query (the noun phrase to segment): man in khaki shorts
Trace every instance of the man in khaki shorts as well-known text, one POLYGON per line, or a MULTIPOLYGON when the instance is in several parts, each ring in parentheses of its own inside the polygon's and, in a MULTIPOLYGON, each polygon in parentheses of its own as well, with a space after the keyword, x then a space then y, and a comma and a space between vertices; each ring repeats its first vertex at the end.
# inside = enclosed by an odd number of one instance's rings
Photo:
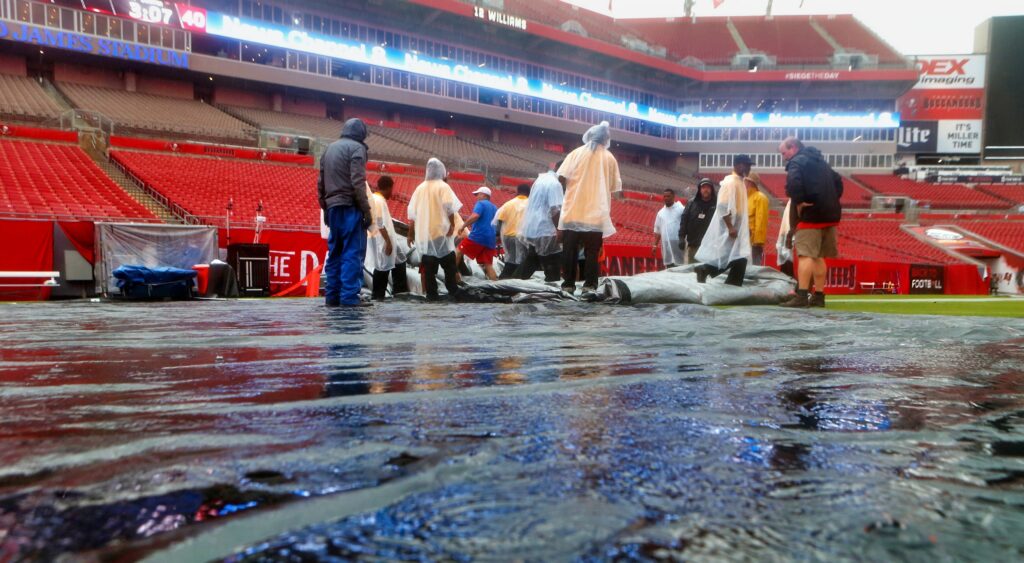
POLYGON ((787 246, 791 246, 799 260, 797 270, 798 288, 795 296, 781 305, 787 307, 825 307, 824 291, 827 269, 825 258, 838 257, 837 238, 837 227, 841 219, 842 211, 840 201, 843 191, 843 183, 840 175, 831 169, 818 149, 804 146, 800 140, 790 137, 781 142, 779 150, 786 162, 786 192, 790 199, 790 239, 787 246), (814 294, 808 293, 813 279, 814 294))

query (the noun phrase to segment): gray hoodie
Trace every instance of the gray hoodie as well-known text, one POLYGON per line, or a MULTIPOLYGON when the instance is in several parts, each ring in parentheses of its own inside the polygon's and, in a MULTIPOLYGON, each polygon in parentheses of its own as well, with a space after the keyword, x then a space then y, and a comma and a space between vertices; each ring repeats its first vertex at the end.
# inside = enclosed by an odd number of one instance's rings
POLYGON ((326 212, 329 208, 339 206, 354 206, 362 212, 365 222, 369 223, 370 211, 366 190, 367 147, 364 142, 368 135, 368 130, 364 122, 357 118, 346 120, 342 130, 341 138, 328 146, 321 157, 318 187, 318 197, 321 208, 326 212))

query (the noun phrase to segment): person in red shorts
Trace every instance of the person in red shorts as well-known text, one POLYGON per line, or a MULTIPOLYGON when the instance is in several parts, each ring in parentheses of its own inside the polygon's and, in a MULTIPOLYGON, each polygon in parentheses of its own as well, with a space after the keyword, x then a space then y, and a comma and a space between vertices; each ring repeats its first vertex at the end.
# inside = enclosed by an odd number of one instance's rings
POLYGON ((489 187, 480 187, 472 193, 478 198, 472 213, 465 223, 459 236, 466 236, 456 249, 457 259, 460 263, 464 256, 474 260, 482 267, 488 279, 492 281, 498 280, 493 265, 493 261, 496 254, 497 242, 497 236, 493 221, 497 212, 497 207, 490 201, 492 193, 489 187))
POLYGON ((838 257, 837 238, 837 227, 841 221, 842 209, 840 201, 843 193, 843 184, 841 176, 830 168, 821 152, 813 147, 806 147, 797 138, 789 137, 781 143, 779 150, 787 164, 786 192, 790 199, 789 223, 791 227, 787 246, 793 248, 793 254, 798 257, 797 270, 798 287, 795 296, 781 305, 787 308, 825 307, 826 258, 838 257), (808 294, 813 280, 814 294, 808 294))

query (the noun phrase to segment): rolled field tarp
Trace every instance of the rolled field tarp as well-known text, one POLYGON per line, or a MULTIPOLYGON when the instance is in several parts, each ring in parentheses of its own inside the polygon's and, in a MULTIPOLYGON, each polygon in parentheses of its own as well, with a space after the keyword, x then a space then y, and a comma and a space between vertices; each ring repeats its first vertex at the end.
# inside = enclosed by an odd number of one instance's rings
POLYGON ((601 301, 608 303, 630 304, 651 303, 688 303, 708 305, 768 305, 777 304, 786 299, 795 289, 795 280, 776 270, 767 267, 751 266, 746 270, 744 285, 740 287, 725 284, 726 274, 709 279, 703 285, 697 282, 693 264, 673 268, 663 271, 646 273, 628 277, 620 276, 602 278, 597 292, 601 301))

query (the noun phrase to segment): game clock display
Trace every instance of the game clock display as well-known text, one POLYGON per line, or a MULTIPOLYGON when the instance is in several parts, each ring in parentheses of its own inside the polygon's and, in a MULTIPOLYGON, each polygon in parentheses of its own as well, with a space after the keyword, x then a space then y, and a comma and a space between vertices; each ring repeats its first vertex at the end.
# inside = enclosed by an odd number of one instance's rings
POLYGON ((90 12, 106 14, 148 23, 176 27, 189 31, 197 31, 202 32, 206 30, 207 14, 206 9, 183 3, 166 2, 162 0, 70 0, 61 2, 53 2, 71 7, 80 7, 90 12))

